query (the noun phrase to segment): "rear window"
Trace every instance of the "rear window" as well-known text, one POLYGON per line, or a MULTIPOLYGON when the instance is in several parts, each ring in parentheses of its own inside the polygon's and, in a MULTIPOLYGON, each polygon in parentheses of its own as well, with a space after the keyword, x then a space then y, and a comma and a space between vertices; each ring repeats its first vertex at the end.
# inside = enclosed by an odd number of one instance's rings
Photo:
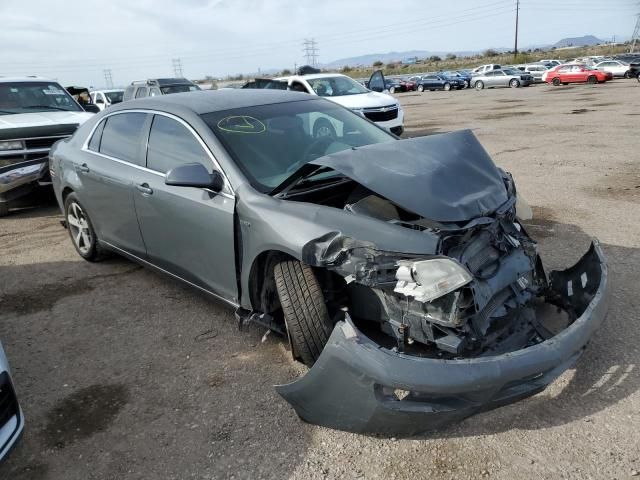
POLYGON ((107 118, 103 127, 99 150, 103 154, 139 165, 144 166, 144 159, 141 153, 141 149, 146 143, 143 138, 144 125, 148 114, 142 113, 123 113, 113 115, 107 118))

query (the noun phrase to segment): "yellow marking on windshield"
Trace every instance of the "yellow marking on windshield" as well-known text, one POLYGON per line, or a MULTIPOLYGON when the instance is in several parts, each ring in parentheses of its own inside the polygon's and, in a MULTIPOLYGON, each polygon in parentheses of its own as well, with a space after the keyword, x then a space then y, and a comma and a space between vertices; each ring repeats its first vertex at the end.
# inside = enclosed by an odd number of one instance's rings
POLYGON ((266 127, 265 124, 255 117, 242 115, 238 116, 232 116, 226 117, 220 120, 217 125, 219 129, 225 131, 233 133, 254 134, 262 133, 266 131, 266 127))

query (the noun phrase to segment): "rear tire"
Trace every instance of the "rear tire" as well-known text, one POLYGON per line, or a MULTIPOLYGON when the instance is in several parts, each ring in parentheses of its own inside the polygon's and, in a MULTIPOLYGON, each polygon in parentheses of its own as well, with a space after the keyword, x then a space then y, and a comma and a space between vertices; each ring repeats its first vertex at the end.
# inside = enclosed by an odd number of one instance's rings
POLYGON ((80 203, 75 193, 70 193, 66 198, 64 203, 65 219, 67 224, 67 228, 73 245, 79 255, 84 259, 91 262, 96 262, 101 260, 106 256, 106 252, 100 247, 97 236, 90 219, 84 208, 80 203))
POLYGON ((321 288, 312 269, 298 261, 293 260, 279 263, 274 267, 274 278, 294 356, 310 367, 315 363, 325 346, 333 329, 332 323, 327 310, 321 288))
POLYGON ((474 85, 474 86, 476 90, 480 90, 484 89, 484 83, 481 81, 476 81, 474 85))
POLYGON ((555 86, 559 86, 561 83, 560 79, 557 77, 552 80, 552 84, 555 86))
POLYGON ((589 76, 587 80, 587 83, 592 84, 596 84, 597 82, 597 77, 592 75, 593 76, 589 76))
POLYGON ((395 87, 391 87, 389 90, 389 93, 394 94, 395 92, 395 87))

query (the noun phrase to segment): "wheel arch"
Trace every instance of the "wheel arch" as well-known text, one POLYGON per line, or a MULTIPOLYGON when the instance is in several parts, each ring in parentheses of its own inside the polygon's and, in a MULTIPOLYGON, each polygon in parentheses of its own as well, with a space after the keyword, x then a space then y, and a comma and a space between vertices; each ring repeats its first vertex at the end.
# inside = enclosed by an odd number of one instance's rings
POLYGON ((254 258, 250 267, 247 286, 249 298, 252 309, 263 312, 268 313, 273 311, 279 307, 279 302, 275 291, 274 274, 274 268, 277 263, 288 260, 300 260, 290 254, 280 250, 271 249, 263 251, 254 258), (276 294, 274 298, 272 294, 276 294))

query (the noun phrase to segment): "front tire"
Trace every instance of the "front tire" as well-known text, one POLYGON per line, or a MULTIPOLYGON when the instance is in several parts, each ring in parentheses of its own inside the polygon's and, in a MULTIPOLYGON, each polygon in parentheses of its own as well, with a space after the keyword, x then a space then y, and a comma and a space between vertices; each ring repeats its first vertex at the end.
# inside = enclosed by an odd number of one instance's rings
POLYGON ((424 87, 423 85, 419 85, 417 88, 417 91, 421 93, 424 92, 424 87))
POLYGON ((481 81, 476 81, 474 85, 476 90, 480 90, 484 89, 484 83, 481 81))
POLYGON ((593 76, 589 76, 587 80, 587 83, 592 84, 596 84, 597 82, 597 77, 592 75, 593 76))
POLYGON ((68 231, 74 247, 79 255, 84 259, 91 262, 99 261, 104 258, 105 253, 100 246, 94 229, 91 221, 83 206, 80 203, 75 193, 70 193, 66 198, 64 203, 65 209, 65 217, 68 231))
POLYGON ((274 276, 277 290, 294 356, 302 361, 306 365, 311 367, 319 357, 328 340, 333 328, 326 306, 321 288, 312 269, 298 261, 293 260, 279 263, 274 267, 274 276))
POLYGON ((630 71, 629 70, 624 73, 624 78, 628 79, 632 77, 632 75, 630 71))
POLYGON ((443 90, 446 91, 450 91, 451 89, 451 85, 449 83, 445 83, 443 87, 443 90))
POLYGON ((395 91, 395 87, 391 87, 389 90, 390 95, 391 94, 394 94, 396 90, 395 91))
POLYGON ((520 82, 516 79, 512 79, 509 84, 510 87, 513 88, 519 88, 520 86, 520 82))

